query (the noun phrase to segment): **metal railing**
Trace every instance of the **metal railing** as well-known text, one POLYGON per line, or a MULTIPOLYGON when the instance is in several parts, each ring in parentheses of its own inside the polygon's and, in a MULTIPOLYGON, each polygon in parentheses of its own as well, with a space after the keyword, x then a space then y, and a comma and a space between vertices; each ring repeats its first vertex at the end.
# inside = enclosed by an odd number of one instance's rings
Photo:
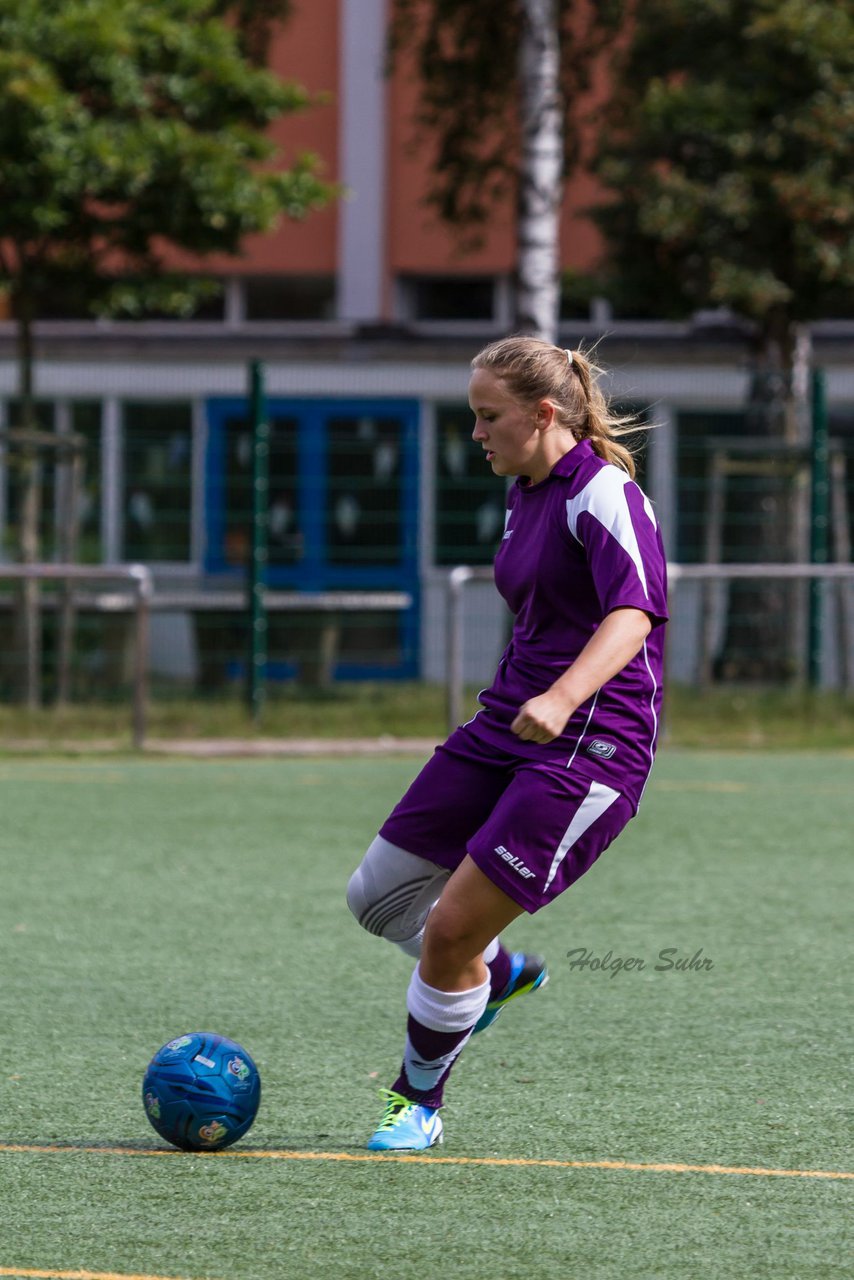
MULTIPOLYGON (((150 611, 153 595, 153 582, 150 570, 144 565, 88 566, 65 564, 36 564, 32 565, 0 565, 0 580, 19 581, 58 581, 68 584, 75 583, 96 585, 127 583, 132 587, 135 628, 132 711, 132 739, 135 749, 142 749, 145 738, 148 702, 148 691, 150 611)), ((124 611, 128 606, 127 596, 100 592, 92 603, 95 608, 105 612, 124 611)))
MULTIPOLYGON (((150 621, 152 613, 173 611, 247 613, 247 594, 245 590, 210 590, 178 587, 155 591, 151 571, 144 565, 90 566, 55 564, 0 565, 0 581, 55 581, 92 588, 109 584, 131 586, 131 591, 86 591, 74 593, 74 608, 110 614, 133 613, 132 738, 134 749, 143 749, 147 728, 150 687, 150 621)), ((325 620, 317 645, 329 666, 338 640, 330 638, 329 629, 337 627, 339 615, 348 613, 402 611, 412 607, 413 598, 410 592, 391 590, 339 590, 308 592, 263 590, 263 608, 271 613, 286 612, 316 615, 325 620)), ((43 598, 38 607, 62 607, 63 602, 43 598)))
POLYGON ((465 588, 469 582, 492 582, 494 578, 493 567, 475 567, 462 565, 452 569, 448 575, 447 588, 446 635, 447 654, 446 707, 448 728, 451 732, 461 722, 464 691, 464 631, 463 598, 465 588))
MULTIPOLYGON (((710 582, 727 582, 737 580, 771 580, 821 582, 854 582, 854 563, 814 564, 684 564, 670 563, 668 567, 668 578, 671 589, 681 582, 693 581, 710 582)), ((461 722, 464 696, 464 654, 465 626, 463 599, 466 586, 473 582, 492 582, 494 577, 492 567, 457 566, 448 574, 446 627, 447 659, 446 705, 449 732, 461 722)))

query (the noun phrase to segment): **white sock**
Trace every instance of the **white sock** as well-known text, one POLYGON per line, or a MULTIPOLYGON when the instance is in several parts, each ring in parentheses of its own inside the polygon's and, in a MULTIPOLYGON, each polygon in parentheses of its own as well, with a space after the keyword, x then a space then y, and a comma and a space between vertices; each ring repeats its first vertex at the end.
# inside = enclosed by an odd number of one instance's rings
MULTIPOLYGON (((433 1089, 457 1057, 470 1037, 472 1029, 484 1011, 490 994, 490 983, 488 979, 478 987, 460 992, 444 992, 428 986, 421 977, 420 970, 417 966, 411 979, 407 996, 407 1006, 410 1016, 428 1032, 438 1032, 448 1036, 458 1032, 459 1038, 449 1048, 433 1057, 428 1057, 424 1051, 418 1053, 407 1035, 404 1063, 406 1078, 415 1089, 425 1093, 433 1089)), ((428 1043, 430 1038, 428 1033, 424 1038, 428 1043)))

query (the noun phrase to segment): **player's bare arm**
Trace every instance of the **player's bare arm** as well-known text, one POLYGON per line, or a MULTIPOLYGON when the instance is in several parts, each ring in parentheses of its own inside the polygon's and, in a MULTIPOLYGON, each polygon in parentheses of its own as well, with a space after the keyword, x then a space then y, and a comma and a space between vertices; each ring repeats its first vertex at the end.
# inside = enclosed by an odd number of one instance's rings
POLYGON ((616 609, 609 613, 571 666, 546 692, 525 702, 511 725, 512 731, 522 740, 548 743, 561 734, 574 711, 626 665, 640 650, 652 626, 650 616, 640 609, 628 607, 616 609))

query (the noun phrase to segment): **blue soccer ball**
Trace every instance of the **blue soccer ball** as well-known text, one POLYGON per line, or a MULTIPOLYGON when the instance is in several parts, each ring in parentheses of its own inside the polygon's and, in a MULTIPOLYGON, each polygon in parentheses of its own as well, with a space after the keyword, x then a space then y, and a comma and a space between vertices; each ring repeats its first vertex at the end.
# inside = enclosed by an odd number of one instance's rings
POLYGON ((259 1107, 261 1090, 259 1073, 253 1060, 241 1045, 220 1035, 200 1032, 182 1035, 168 1042, 153 1057, 146 1071, 142 1087, 143 1101, 147 1117, 156 1131, 171 1144, 185 1151, 214 1151, 227 1147, 242 1137, 252 1125, 259 1107))

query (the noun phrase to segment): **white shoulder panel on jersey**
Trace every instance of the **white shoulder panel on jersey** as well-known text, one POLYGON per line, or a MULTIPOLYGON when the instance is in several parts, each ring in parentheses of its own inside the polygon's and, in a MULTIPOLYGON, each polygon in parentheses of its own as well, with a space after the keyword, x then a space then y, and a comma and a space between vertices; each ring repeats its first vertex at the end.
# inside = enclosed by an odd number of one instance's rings
MULTIPOLYGON (((575 497, 566 501, 567 522, 571 535, 580 542, 577 531, 578 519, 583 512, 587 512, 617 540, 635 564, 645 595, 649 596, 644 566, 625 492, 626 485, 632 482, 629 476, 616 466, 610 465, 601 468, 575 497)), ((644 497, 644 510, 653 527, 657 527, 652 507, 648 499, 644 497)))

